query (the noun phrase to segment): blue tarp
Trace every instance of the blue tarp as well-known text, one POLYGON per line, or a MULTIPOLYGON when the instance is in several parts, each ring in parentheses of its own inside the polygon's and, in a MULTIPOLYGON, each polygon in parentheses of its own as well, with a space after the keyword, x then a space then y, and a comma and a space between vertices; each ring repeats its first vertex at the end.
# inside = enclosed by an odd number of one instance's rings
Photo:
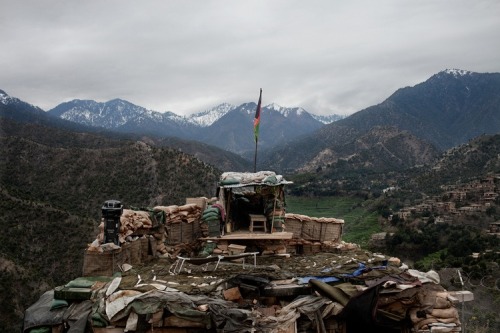
MULTIPOLYGON (((301 277, 297 280, 299 284, 308 284, 311 279, 315 279, 326 283, 331 282, 336 282, 344 280, 346 278, 350 278, 357 277, 369 271, 374 270, 387 269, 387 263, 381 266, 372 267, 368 267, 363 263, 359 263, 356 270, 349 274, 340 274, 337 276, 311 276, 301 277)), ((327 268, 321 271, 323 273, 327 273, 331 271, 331 268, 327 268)))

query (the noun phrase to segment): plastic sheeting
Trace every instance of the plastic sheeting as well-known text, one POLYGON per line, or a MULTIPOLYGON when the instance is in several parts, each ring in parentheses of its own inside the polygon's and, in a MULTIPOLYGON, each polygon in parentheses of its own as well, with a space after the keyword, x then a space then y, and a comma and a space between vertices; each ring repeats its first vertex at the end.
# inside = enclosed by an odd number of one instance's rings
POLYGON ((43 326, 53 326, 57 325, 62 324, 66 308, 61 308, 50 311, 54 297, 54 289, 46 292, 39 298, 37 302, 32 305, 25 311, 23 332, 28 332, 32 328, 43 326))
POLYGON ((257 185, 277 186, 279 185, 292 184, 293 182, 285 180, 282 175, 278 175, 274 172, 270 171, 260 171, 255 173, 239 172, 226 172, 221 175, 220 180, 220 186, 226 188, 232 188, 248 186, 257 185))
POLYGON ((54 289, 46 292, 40 297, 38 301, 28 308, 25 313, 23 328, 22 332, 28 332, 32 329, 38 327, 50 327, 60 325, 64 323, 66 327, 69 327, 67 331, 69 333, 82 333, 86 332, 88 317, 91 311, 92 305, 92 301, 74 302, 68 307, 66 307, 50 310, 54 300, 54 289))
POLYGON ((216 329, 227 333, 264 331, 270 333, 277 332, 281 328, 291 324, 302 314, 308 316, 311 320, 315 320, 315 313, 330 301, 325 298, 311 295, 298 298, 277 312, 275 316, 264 316, 259 312, 241 308, 236 303, 217 298, 201 295, 190 295, 180 292, 152 290, 147 292, 127 296, 118 292, 110 296, 111 301, 101 302, 100 306, 94 308, 92 318, 105 320, 109 323, 129 318, 130 315, 135 316, 156 313, 164 308, 177 317, 202 324, 208 329, 212 328, 212 322, 216 329), (209 309, 205 312, 198 309, 203 305, 209 309))

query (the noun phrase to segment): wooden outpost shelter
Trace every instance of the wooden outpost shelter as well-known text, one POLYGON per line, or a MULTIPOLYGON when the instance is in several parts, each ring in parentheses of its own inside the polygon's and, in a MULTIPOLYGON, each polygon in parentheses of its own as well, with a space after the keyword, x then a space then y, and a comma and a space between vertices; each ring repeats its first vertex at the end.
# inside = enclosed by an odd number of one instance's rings
POLYGON ((285 199, 284 186, 293 182, 287 181, 280 175, 276 175, 273 171, 261 171, 256 173, 226 172, 221 175, 219 186, 217 192, 218 201, 225 211, 224 227, 223 229, 225 234, 238 233, 253 233, 258 231, 266 233, 283 232, 283 224, 285 220, 285 199))
MULTIPOLYGON (((344 220, 335 218, 313 217, 286 212, 285 186, 293 183, 271 171, 261 171, 256 173, 226 172, 221 175, 216 197, 217 202, 213 205, 224 211, 224 216, 221 220, 220 234, 218 230, 203 239, 217 242, 223 248, 230 243, 244 244, 262 250, 264 254, 279 244, 280 248, 274 249, 275 253, 284 249, 290 254, 297 253, 309 254, 333 250, 342 243, 342 235, 344 220)), ((213 225, 208 228, 214 229, 213 225)))

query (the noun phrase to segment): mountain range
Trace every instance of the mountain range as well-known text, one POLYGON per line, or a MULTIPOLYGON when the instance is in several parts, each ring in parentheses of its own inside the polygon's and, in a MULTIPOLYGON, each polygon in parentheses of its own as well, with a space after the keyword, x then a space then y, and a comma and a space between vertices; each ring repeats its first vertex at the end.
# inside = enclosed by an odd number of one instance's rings
MULTIPOLYGON (((204 162, 223 170, 245 171, 251 169, 251 163, 238 155, 222 149, 193 140, 187 140, 174 137, 159 137, 151 136, 147 137, 140 134, 113 132, 101 127, 90 126, 55 117, 33 105, 10 96, 0 89, 0 120, 4 123, 6 119, 25 124, 29 127, 35 124, 50 128, 61 129, 71 132, 88 133, 98 134, 108 139, 116 139, 136 141, 142 140, 154 146, 174 148, 178 150, 194 156, 204 162)), ((0 126, 0 131, 2 130, 2 126, 0 126)))
MULTIPOLYGON (((429 156, 420 152, 425 151, 431 154, 431 148, 425 146, 431 144, 437 153, 467 142, 481 134, 497 134, 500 128, 500 73, 477 73, 461 70, 445 70, 434 75, 426 81, 411 87, 401 88, 381 103, 367 108, 335 122, 326 125, 306 136, 275 148, 266 154, 263 163, 273 169, 295 171, 330 167, 334 168, 339 162, 360 160, 374 164, 374 147, 383 148, 385 159, 384 164, 391 163, 405 167, 426 163, 429 156), (380 141, 387 135, 372 135, 372 140, 366 141, 375 131, 386 128, 406 133, 414 138, 411 144, 405 141, 389 146, 380 141), (363 158, 362 151, 371 151, 370 159, 363 158), (410 163, 400 163, 406 159, 410 163)), ((358 166, 366 164, 357 162, 358 166)))
MULTIPOLYGON (((174 137, 199 141, 248 157, 252 154, 254 147, 253 120, 257 105, 253 103, 247 103, 237 106, 226 103, 221 104, 211 109, 186 116, 179 116, 172 112, 161 113, 156 111, 152 111, 120 99, 116 99, 102 103, 91 100, 75 100, 63 103, 48 111, 50 115, 87 126, 100 127, 118 132, 151 135, 158 137, 174 137)), ((264 149, 268 149, 289 140, 311 132, 318 129, 324 124, 343 118, 339 115, 323 116, 313 115, 301 108, 285 108, 273 103, 262 107, 259 145, 264 149)))
MULTIPOLYGON (((284 108, 275 103, 262 107, 259 143, 259 168, 275 170, 279 172, 308 172, 319 169, 334 168, 340 163, 355 169, 371 168, 381 172, 393 168, 401 169, 428 163, 442 151, 464 143, 480 134, 496 134, 500 125, 500 73, 476 73, 463 70, 443 70, 418 85, 399 89, 380 104, 368 107, 347 117, 333 115, 328 118, 314 115, 301 108, 284 108)), ((235 164, 226 161, 219 166, 243 170, 250 165, 255 148, 252 122, 255 114, 256 104, 252 102, 236 106, 225 103, 208 110, 187 116, 180 116, 170 112, 162 113, 149 110, 120 99, 115 99, 104 103, 88 100, 75 100, 61 104, 46 113, 52 119, 59 121, 59 126, 102 132, 108 130, 124 134, 132 134, 138 137, 148 136, 157 143, 168 144, 204 158, 207 163, 216 163, 217 158, 206 151, 222 156, 224 150, 244 157, 235 164)), ((5 105, 9 105, 25 111, 31 107, 38 114, 44 113, 41 109, 0 92, 0 100, 5 105)))

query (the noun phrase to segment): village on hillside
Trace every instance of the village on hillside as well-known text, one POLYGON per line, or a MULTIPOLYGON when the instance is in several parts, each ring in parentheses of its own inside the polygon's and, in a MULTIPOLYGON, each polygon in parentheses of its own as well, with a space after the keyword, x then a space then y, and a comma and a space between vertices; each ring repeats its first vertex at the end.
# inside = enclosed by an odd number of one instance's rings
MULTIPOLYGON (((500 174, 495 174, 460 185, 442 185, 443 194, 430 197, 423 200, 418 204, 402 208, 393 215, 389 216, 389 222, 393 219, 396 214, 400 221, 411 222, 417 219, 423 222, 427 222, 457 224, 471 224, 471 218, 475 215, 482 214, 486 215, 495 211, 497 202, 500 195, 500 174)), ((500 235, 500 222, 496 221, 490 221, 487 233, 500 235)))

